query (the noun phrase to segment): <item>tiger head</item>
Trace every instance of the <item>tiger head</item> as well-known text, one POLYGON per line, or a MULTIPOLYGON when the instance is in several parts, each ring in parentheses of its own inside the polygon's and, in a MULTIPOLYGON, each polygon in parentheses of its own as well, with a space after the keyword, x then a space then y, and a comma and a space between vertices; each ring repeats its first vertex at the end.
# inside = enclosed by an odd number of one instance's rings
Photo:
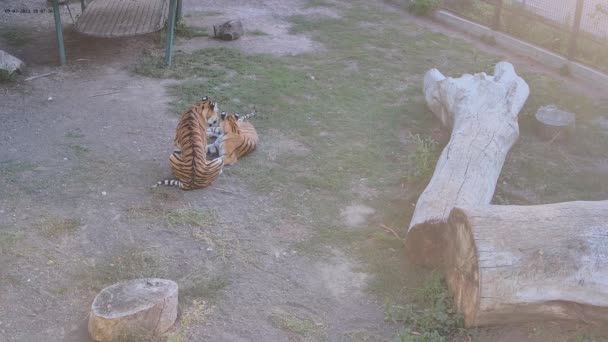
POLYGON ((220 125, 225 134, 228 133, 238 133, 239 131, 238 122, 239 118, 239 114, 237 113, 232 114, 232 113, 227 114, 226 112, 222 112, 220 116, 220 125))
POLYGON ((219 107, 217 102, 213 101, 208 97, 204 95, 200 101, 193 105, 193 109, 198 113, 204 117, 209 127, 215 127, 219 125, 218 115, 219 107))

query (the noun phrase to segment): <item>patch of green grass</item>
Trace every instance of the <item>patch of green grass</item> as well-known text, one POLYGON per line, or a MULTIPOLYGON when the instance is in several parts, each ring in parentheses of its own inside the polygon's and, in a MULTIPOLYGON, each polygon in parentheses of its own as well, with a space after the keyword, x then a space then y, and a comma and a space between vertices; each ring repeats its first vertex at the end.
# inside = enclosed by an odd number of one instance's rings
POLYGON ((451 296, 449 296, 446 285, 442 277, 436 273, 432 273, 419 290, 416 290, 415 301, 413 304, 399 305, 388 303, 385 308, 385 319, 395 323, 400 322, 405 325, 405 329, 400 335, 398 341, 429 341, 438 342, 447 341, 449 337, 462 332, 463 320, 460 314, 457 314, 453 305, 451 296))
POLYGON ((299 318, 294 314, 281 310, 275 310, 270 315, 269 319, 274 325, 281 329, 301 336, 310 337, 316 337, 322 340, 326 340, 324 329, 324 325, 322 323, 318 323, 309 318, 299 318))
POLYGON ((247 34, 254 36, 266 36, 269 34, 261 30, 257 29, 256 30, 248 31, 247 30, 247 34))
POLYGON ((69 147, 74 155, 77 157, 83 157, 89 153, 90 151, 90 149, 80 144, 70 144, 69 147))
POLYGON ((17 47, 21 47, 29 43, 32 39, 31 32, 26 29, 22 28, 16 28, 11 27, 5 28, 0 29, 0 37, 4 39, 10 46, 17 47))
POLYGON ((34 170, 37 166, 29 162, 25 161, 14 160, 0 163, 0 178, 4 180, 9 183, 16 182, 20 175, 26 172, 34 170))
POLYGON ((411 156, 411 164, 413 167, 413 171, 411 171, 408 177, 411 181, 419 181, 424 184, 432 175, 438 157, 437 150, 438 143, 432 137, 422 137, 418 134, 410 136, 410 138, 416 147, 414 152, 411 156))
POLYGON ((5 82, 14 82, 16 79, 16 73, 14 72, 10 73, 6 70, 0 70, 0 83, 5 82))
POLYGON ((440 0, 412 0, 410 5, 409 10, 416 15, 428 16, 432 14, 439 9, 442 1, 440 0))
POLYGON ((320 7, 335 7, 336 5, 328 1, 324 0, 308 0, 308 2, 305 7, 305 8, 320 7))
POLYGON ((47 217, 37 224, 38 228, 45 237, 51 238, 55 238, 75 233, 80 228, 81 224, 81 220, 77 218, 67 218, 51 217, 47 217))
POLYGON ((69 131, 65 133, 65 137, 71 139, 76 139, 83 138, 84 136, 84 135, 79 128, 75 130, 69 130, 69 131))
POLYGON ((135 248, 131 248, 120 254, 115 256, 108 260, 99 260, 79 271, 78 277, 81 287, 94 291, 99 291, 103 288, 117 282, 122 281, 140 278, 164 278, 168 274, 167 270, 162 267, 158 256, 150 254, 147 250, 135 248))
POLYGON ((0 231, 0 255, 10 255, 17 245, 25 236, 23 233, 19 232, 6 231, 2 228, 0 231))
POLYGON ((197 37, 204 37, 208 36, 208 29, 204 28, 186 25, 184 22, 179 22, 175 28, 175 32, 176 36, 189 39, 197 37))
POLYGON ((191 303, 196 300, 208 302, 212 302, 216 300, 222 290, 226 288, 230 284, 228 280, 221 277, 217 277, 208 279, 200 278, 201 277, 193 279, 180 281, 180 290, 179 299, 183 306, 191 303))
POLYGON ((179 209, 168 212, 165 218, 167 225, 171 227, 181 226, 206 227, 216 225, 218 221, 217 213, 211 209, 199 209, 189 208, 187 209, 179 209))

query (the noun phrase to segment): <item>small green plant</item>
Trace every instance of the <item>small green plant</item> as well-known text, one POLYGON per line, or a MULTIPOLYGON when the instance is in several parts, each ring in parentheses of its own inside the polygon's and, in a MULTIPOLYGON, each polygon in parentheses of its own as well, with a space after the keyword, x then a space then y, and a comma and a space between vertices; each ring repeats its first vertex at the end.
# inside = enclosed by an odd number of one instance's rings
POLYGON ((3 82, 12 82, 16 80, 16 73, 14 72, 11 73, 6 70, 0 70, 0 83, 3 82))
POLYGON ((409 10, 416 15, 426 16, 432 14, 439 9, 442 2, 442 0, 413 0, 409 6, 409 10))
POLYGON ((269 34, 261 30, 257 29, 255 30, 250 31, 246 32, 250 35, 255 36, 266 36, 269 34))
POLYGON ((89 152, 90 152, 89 148, 79 144, 72 144, 69 146, 75 156, 79 157, 83 157, 84 156, 89 152))
POLYGON ((424 138, 417 134, 415 135, 411 135, 411 139, 416 147, 415 151, 411 157, 411 163, 415 169, 408 175, 409 180, 418 180, 428 178, 432 173, 436 160, 436 148, 438 144, 435 140, 430 137, 424 138))
POLYGON ((463 324, 461 315, 457 313, 453 306, 452 299, 448 292, 443 278, 438 273, 433 273, 416 293, 414 303, 402 305, 387 304, 385 308, 385 320, 395 322, 402 322, 406 327, 400 335, 398 341, 419 342, 425 341, 438 342, 446 341, 447 337, 459 332, 463 324))
POLYGON ((324 335, 322 330, 323 324, 317 323, 309 318, 302 319, 291 313, 280 310, 276 310, 270 314, 270 319, 273 324, 279 328, 303 336, 316 336, 320 338, 324 335))
POLYGON ((175 32, 176 36, 185 38, 189 39, 197 37, 204 37, 208 36, 208 32, 207 29, 198 27, 190 26, 186 25, 185 23, 180 21, 176 26, 175 28, 175 32))

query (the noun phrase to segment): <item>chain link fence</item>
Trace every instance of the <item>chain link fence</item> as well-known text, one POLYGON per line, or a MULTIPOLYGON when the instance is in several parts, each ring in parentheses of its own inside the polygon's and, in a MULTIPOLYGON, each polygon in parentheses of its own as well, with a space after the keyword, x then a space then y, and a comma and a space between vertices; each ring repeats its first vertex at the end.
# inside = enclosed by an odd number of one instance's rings
POLYGON ((443 0, 442 8, 465 18, 482 24, 555 52, 575 61, 581 62, 604 72, 608 73, 608 0, 458 0, 443 0))

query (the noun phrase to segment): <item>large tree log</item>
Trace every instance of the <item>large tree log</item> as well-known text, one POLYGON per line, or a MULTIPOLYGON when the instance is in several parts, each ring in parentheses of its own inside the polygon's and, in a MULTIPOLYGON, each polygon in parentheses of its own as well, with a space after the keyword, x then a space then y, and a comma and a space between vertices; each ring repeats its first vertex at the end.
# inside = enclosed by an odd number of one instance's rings
POLYGON ((473 75, 466 74, 457 79, 444 77, 436 68, 427 72, 424 79, 424 91, 427 104, 431 110, 441 121, 444 126, 452 128, 451 138, 438 160, 434 173, 427 187, 418 200, 406 238, 406 253, 412 262, 428 266, 435 266, 441 264, 446 222, 452 208, 459 206, 489 204, 494 194, 496 183, 508 152, 519 136, 517 117, 529 94, 529 88, 526 82, 516 74, 512 65, 507 62, 500 62, 495 66, 494 77, 481 73, 473 75))
POLYGON ((593 202, 575 202, 530 206, 486 206, 459 208, 454 209, 449 218, 446 252, 446 277, 457 308, 464 316, 466 326, 505 324, 545 319, 571 319, 608 324, 608 201, 593 202))

